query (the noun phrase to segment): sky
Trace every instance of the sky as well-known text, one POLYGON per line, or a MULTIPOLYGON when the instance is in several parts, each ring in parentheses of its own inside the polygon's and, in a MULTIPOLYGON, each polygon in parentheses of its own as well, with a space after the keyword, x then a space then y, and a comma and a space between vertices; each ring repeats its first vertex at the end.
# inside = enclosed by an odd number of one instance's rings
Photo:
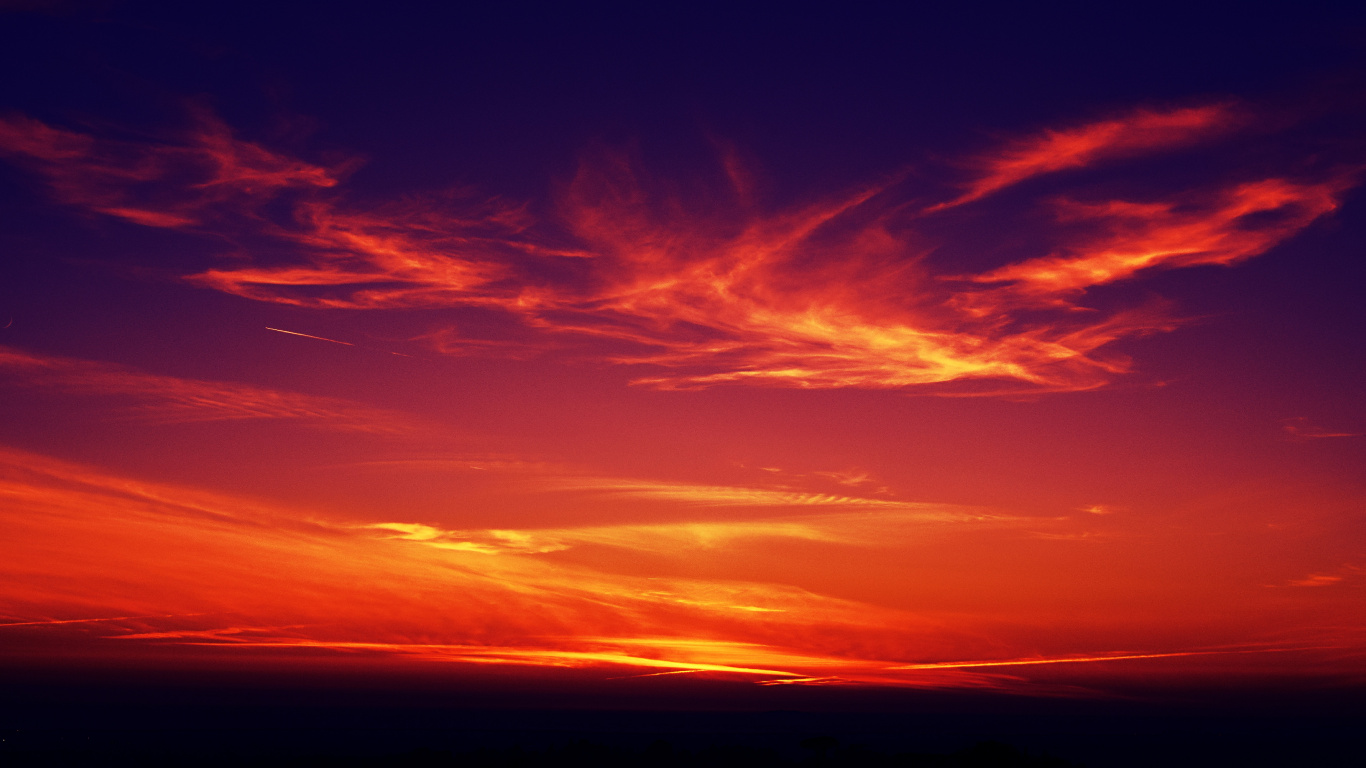
POLYGON ((666 703, 705 688, 741 697, 760 690, 951 691, 1075 699, 1160 698, 1191 690, 1359 691, 1366 677, 1366 451, 1362 72, 1366 19, 1346 12, 1064 8, 1012 12, 686 7, 427 11, 204 4, 5 2, 0 113, 0 661, 6 669, 236 671, 265 680, 282 670, 537 690, 643 691, 666 703))

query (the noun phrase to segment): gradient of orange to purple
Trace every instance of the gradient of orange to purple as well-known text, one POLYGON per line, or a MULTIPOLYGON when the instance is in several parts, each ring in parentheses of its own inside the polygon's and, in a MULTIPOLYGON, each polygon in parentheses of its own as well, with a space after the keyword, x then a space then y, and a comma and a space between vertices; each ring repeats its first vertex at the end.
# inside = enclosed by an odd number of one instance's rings
POLYGON ((0 376, 8 431, 0 456, 0 645, 9 664, 307 665, 404 670, 510 668, 549 679, 575 672, 599 681, 678 674, 759 684, 947 688, 1090 697, 1129 687, 1246 684, 1293 679, 1356 687, 1366 672, 1363 415, 1360 360, 1266 398, 1239 390, 1239 353, 1209 357, 1207 349, 1251 350, 1258 325, 1202 303, 1199 288, 1287 256, 1354 206, 1366 166, 1359 153, 1304 149, 1318 117, 1234 97, 1076 112, 979 143, 976 149, 781 205, 745 149, 716 140, 715 166, 667 178, 630 148, 585 149, 572 175, 547 179, 543 199, 520 200, 472 189, 377 196, 352 187, 357 160, 312 161, 243 134, 202 104, 157 137, 9 113, 0 120, 0 152, 40 203, 104 231, 212 244, 214 263, 156 272, 157 289, 220 314, 231 350, 185 342, 160 354, 77 353, 23 334, 38 318, 16 312, 0 337, 0 376))

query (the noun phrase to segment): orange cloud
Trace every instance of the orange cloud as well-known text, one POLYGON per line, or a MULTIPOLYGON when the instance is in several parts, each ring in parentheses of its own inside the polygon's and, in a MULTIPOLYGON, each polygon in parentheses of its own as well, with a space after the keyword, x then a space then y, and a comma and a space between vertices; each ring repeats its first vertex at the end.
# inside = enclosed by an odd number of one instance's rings
POLYGON ((190 282, 246 298, 317 308, 381 309, 516 304, 528 287, 516 268, 517 260, 575 257, 576 253, 539 246, 522 236, 529 222, 519 208, 495 202, 478 202, 456 194, 404 201, 369 212, 348 211, 331 200, 308 200, 297 205, 292 225, 267 232, 295 248, 304 263, 211 270, 190 277, 190 282))
MULTIPOLYGON (((443 547, 453 534, 411 524, 383 523, 359 526, 207 492, 128 479, 18 451, 0 451, 0 530, 14 553, 0 565, 0 611, 11 618, 9 633, 31 626, 48 633, 91 614, 122 617, 103 620, 105 637, 164 641, 179 634, 181 640, 329 647, 373 647, 471 657, 514 657, 524 663, 606 663, 694 669, 745 668, 768 675, 784 673, 770 665, 774 658, 810 657, 831 665, 842 654, 839 630, 813 648, 790 644, 817 626, 880 635, 903 634, 924 623, 890 610, 814 594, 795 587, 724 579, 648 578, 618 574, 541 557, 548 548, 524 546, 537 532, 489 532, 488 539, 511 543, 494 555, 477 547, 443 547), (241 627, 266 627, 268 640, 241 627)), ((596 538, 588 531, 578 543, 596 538)))
MULTIPOLYGON (((787 473, 763 478, 767 483, 736 485, 603 476, 583 467, 502 456, 472 456, 440 458, 395 459, 349 463, 345 466, 445 476, 460 475, 463 483, 471 481, 495 485, 504 499, 513 496, 540 499, 529 503, 590 510, 610 505, 628 519, 639 519, 645 509, 656 523, 639 526, 579 527, 571 534, 546 528, 538 533, 579 539, 593 530, 595 538, 609 531, 639 530, 644 547, 646 538, 670 539, 669 528, 681 522, 685 538, 730 540, 752 536, 778 536, 836 541, 860 531, 854 540, 871 543, 903 526, 999 526, 1019 524, 1027 520, 1000 510, 943 503, 919 502, 896 498, 889 488, 876 488, 877 496, 829 493, 831 483, 824 475, 835 474, 837 484, 846 473, 787 473)), ((384 523, 411 540, 455 537, 463 541, 471 531, 443 531, 424 524, 407 530, 408 523, 384 523)), ((507 540, 477 545, 505 549, 507 540)), ((1035 524, 1063 518, 1026 518, 1035 524)), ((494 540, 513 532, 494 531, 494 540)), ((534 544, 560 549, 556 542, 534 544)))
POLYGON ((1168 202, 1138 203, 1119 201, 1091 204, 1064 201, 1059 207, 1063 219, 1090 223, 1102 230, 1102 234, 1069 247, 1068 252, 1016 263, 972 278, 983 283, 1010 282, 1019 293, 1055 295, 1084 290, 1090 287, 1128 278, 1141 270, 1216 264, 1226 265, 1264 252, 1337 208, 1341 193, 1351 185, 1351 174, 1319 183, 1299 183, 1285 179, 1266 179, 1168 202))
POLYGON ((197 110, 193 127, 180 142, 143 143, 102 139, 51 127, 23 116, 0 119, 0 151, 38 172, 60 202, 151 227, 217 232, 233 239, 262 236, 292 246, 296 257, 283 264, 206 271, 191 282, 249 298, 304 306, 369 308, 445 306, 477 302, 489 292, 504 301, 519 290, 492 284, 509 274, 506 262, 521 252, 541 257, 579 255, 573 252, 542 247, 520 237, 528 222, 520 207, 454 193, 404 201, 369 211, 346 210, 335 195, 320 195, 336 187, 345 168, 328 169, 277 154, 233 136, 221 120, 197 110), (284 197, 286 217, 266 215, 263 206, 284 197))
MULTIPOLYGON (((352 663, 421 663, 510 664, 547 670, 578 667, 606 677, 663 672, 738 675, 760 683, 936 686, 1046 689, 1026 669, 1172 663, 1184 658, 1232 657, 1258 649, 1280 649, 1308 664, 1323 642, 1287 639, 1219 648, 1172 647, 1170 641, 1131 638, 1125 651, 1070 646, 1077 638, 1061 637, 1055 619, 974 613, 962 605, 947 614, 908 610, 826 593, 779 580, 737 577, 743 561, 786 540, 807 548, 808 563, 841 562, 837 548, 853 551, 866 567, 881 550, 893 554, 897 575, 914 559, 906 544, 933 527, 999 526, 997 521, 889 510, 794 515, 764 520, 491 530, 452 530, 425 523, 334 520, 323 514, 174 485, 141 481, 16 450, 0 450, 0 531, 8 553, 0 563, 0 607, 7 659, 21 653, 117 657, 154 647, 164 654, 192 648, 239 660, 266 651, 310 650, 352 663), (702 551, 713 551, 731 572, 681 574, 655 567, 642 576, 621 559, 650 555, 700 567, 702 551), (1040 653, 1028 635, 1040 620, 1057 651, 1040 653)), ((1074 695, 1103 686, 1106 672, 1076 672, 1085 683, 1074 695)), ((1165 611, 1158 620, 1167 628, 1175 617, 1165 611)))
POLYGON ((1036 176, 1089 165, 1106 159, 1181 146, 1205 139, 1239 125, 1242 121, 1235 108, 1227 103, 1163 111, 1142 109, 1117 118, 1090 123, 1072 129, 1052 130, 1011 143, 999 150, 976 159, 971 164, 981 168, 981 175, 970 183, 963 195, 951 201, 931 207, 931 212, 972 202, 1036 176))
POLYGON ((628 498, 656 499, 703 506, 776 507, 805 507, 816 506, 917 511, 930 515, 948 511, 945 505, 918 504, 879 498, 857 497, 783 489, 675 483, 580 476, 566 476, 550 480, 557 487, 574 490, 590 490, 628 498))
POLYGON ((625 159, 583 169, 567 195, 565 217, 603 262, 605 285, 584 301, 544 315, 545 327, 596 335, 642 346, 643 352, 613 354, 611 360, 659 366, 664 373, 637 378, 636 383, 664 387, 694 387, 733 382, 773 386, 893 388, 977 381, 1011 381, 1034 390, 1082 389, 1098 386, 1126 364, 1093 353, 1118 338, 1167 326, 1169 321, 1132 312, 1083 323, 1073 316, 1028 323, 963 310, 980 289, 951 287, 924 274, 909 236, 896 234, 875 189, 775 217, 743 212, 711 220, 691 218, 670 200, 654 206, 625 159))
MULTIPOLYGON (((386 537, 421 543, 432 547, 489 554, 558 552, 589 545, 615 547, 637 553, 670 554, 696 549, 726 547, 744 541, 759 543, 782 539, 875 548, 903 546, 909 537, 944 526, 964 527, 1017 526, 1026 521, 1020 518, 942 505, 885 502, 885 510, 773 516, 751 519, 703 520, 510 530, 446 530, 422 523, 386 522, 361 525, 386 537)), ((727 498, 726 504, 759 510, 773 501, 747 494, 743 499, 727 498)), ((1050 522, 1034 520, 1035 525, 1050 522)))
POLYGON ((60 201, 148 226, 174 228, 199 226, 218 216, 251 213, 262 203, 289 189, 331 188, 339 182, 334 172, 271 152, 258 145, 234 139, 225 125, 207 112, 197 110, 191 140, 182 144, 150 144, 103 139, 55 128, 19 115, 0 119, 0 151, 37 170, 60 201))

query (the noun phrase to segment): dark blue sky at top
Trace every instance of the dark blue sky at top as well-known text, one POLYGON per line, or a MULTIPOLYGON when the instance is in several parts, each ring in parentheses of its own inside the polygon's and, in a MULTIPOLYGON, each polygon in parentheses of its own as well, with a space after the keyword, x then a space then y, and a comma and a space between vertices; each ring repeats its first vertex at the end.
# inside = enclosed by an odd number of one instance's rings
POLYGON ((1098 116, 1137 105, 1233 95, 1259 97, 1352 77, 1366 52, 1366 14, 1311 6, 1099 4, 1009 6, 1005 4, 644 4, 543 6, 539 4, 429 5, 107 2, 4 14, 0 107, 60 123, 96 120, 129 129, 159 129, 182 122, 187 97, 209 104, 246 137, 321 160, 329 151, 369 158, 356 183, 379 194, 464 183, 522 199, 545 194, 549 178, 566 175, 587 144, 637 141, 650 164, 670 174, 710 160, 709 135, 729 140, 754 157, 779 188, 801 197, 861 182, 932 155, 978 150, 999 134, 1098 116))

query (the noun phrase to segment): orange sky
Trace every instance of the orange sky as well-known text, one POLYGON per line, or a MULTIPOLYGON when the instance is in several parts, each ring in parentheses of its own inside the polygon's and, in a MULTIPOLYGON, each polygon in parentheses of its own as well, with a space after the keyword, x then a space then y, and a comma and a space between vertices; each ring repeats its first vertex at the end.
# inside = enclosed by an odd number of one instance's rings
MULTIPOLYGON (((1312 248, 1351 250, 1321 233, 1342 230, 1364 167, 1351 156, 1294 151, 1257 104, 1222 98, 1194 105, 1138 106, 1018 132, 926 169, 893 167, 862 185, 783 205, 763 193, 765 170, 728 146, 695 178, 666 178, 629 149, 584 151, 576 170, 528 202, 466 188, 386 196, 351 187, 355 161, 313 162, 246 137, 202 107, 177 134, 135 138, 12 114, 0 121, 0 152, 22 172, 28 195, 99 235, 70 265, 95 277, 17 304, 0 338, 4 446, 0 454, 0 634, 8 663, 181 659, 208 666, 282 657, 343 666, 509 665, 551 679, 575 669, 601 681, 670 672, 768 685, 901 686, 1098 697, 1132 685, 1299 679, 1360 686, 1365 660, 1361 359, 1335 357, 1305 303, 1262 301, 1312 248), (119 238, 172 255, 146 266, 98 249, 119 238), (123 302, 110 320, 82 303, 87 295, 123 302), (1195 154, 1218 167, 1159 174, 1195 154)), ((1319 262, 1310 286, 1341 280, 1319 262)))

